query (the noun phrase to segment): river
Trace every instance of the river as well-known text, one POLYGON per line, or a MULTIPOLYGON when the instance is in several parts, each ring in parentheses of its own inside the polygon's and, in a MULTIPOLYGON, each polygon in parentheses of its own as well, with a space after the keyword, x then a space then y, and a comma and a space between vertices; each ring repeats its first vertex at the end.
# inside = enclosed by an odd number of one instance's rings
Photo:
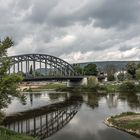
POLYGON ((129 111, 140 112, 140 94, 123 94, 115 93, 106 95, 102 95, 91 93, 82 94, 74 93, 73 94, 67 93, 59 93, 51 91, 45 91, 47 92, 31 93, 25 93, 26 99, 26 104, 22 104, 18 98, 14 98, 11 104, 6 108, 4 110, 8 116, 6 120, 4 125, 12 130, 19 132, 26 133, 43 140, 117 140, 121 139, 128 140, 138 140, 138 138, 127 133, 116 129, 108 127, 103 123, 104 119, 111 115, 115 115, 124 112, 129 111), (14 118, 11 114, 17 114, 14 118), (20 115, 16 112, 21 112, 20 115), (79 96, 73 96, 77 94, 79 96))

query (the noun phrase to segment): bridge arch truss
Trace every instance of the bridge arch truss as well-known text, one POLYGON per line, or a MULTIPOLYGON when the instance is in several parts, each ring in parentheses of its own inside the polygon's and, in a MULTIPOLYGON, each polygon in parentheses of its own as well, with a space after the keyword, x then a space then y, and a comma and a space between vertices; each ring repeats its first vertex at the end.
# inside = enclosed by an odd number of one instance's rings
POLYGON ((26 77, 30 72, 31 66, 34 73, 36 70, 39 70, 41 74, 42 67, 44 69, 46 77, 47 76, 73 76, 77 75, 77 74, 74 69, 72 65, 65 61, 57 57, 49 55, 43 54, 24 54, 26 55, 21 55, 13 56, 9 57, 11 62, 11 66, 9 70, 9 73, 15 73, 22 72, 26 74, 26 77))

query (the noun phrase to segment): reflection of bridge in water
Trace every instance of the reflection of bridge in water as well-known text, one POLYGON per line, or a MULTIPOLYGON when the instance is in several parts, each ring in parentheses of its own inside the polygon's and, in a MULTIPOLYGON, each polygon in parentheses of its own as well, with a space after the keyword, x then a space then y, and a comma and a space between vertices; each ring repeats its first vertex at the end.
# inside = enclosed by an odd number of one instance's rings
POLYGON ((7 116, 5 120, 4 121, 4 125, 8 128, 17 132, 21 133, 25 133, 35 137, 41 140, 48 137, 52 135, 61 129, 75 116, 79 109, 81 105, 81 102, 79 101, 66 100, 66 101, 59 103, 52 104, 47 106, 29 111, 18 113, 14 114, 16 115, 7 116))

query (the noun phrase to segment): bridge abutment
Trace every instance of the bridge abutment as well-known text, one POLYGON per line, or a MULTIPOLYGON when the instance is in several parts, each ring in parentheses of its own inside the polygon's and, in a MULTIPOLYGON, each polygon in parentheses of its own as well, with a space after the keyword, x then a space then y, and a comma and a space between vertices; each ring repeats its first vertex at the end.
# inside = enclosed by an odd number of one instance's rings
POLYGON ((83 86, 87 86, 87 78, 85 76, 85 78, 78 80, 68 80, 67 83, 67 87, 76 87, 83 86))

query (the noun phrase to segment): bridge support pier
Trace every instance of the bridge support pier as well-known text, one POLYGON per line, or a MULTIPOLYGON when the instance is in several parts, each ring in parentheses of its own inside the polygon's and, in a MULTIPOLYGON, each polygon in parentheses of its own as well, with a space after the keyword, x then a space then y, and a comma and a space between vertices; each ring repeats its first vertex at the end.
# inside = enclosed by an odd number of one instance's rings
POLYGON ((83 86, 87 86, 87 78, 86 77, 82 79, 77 81, 78 80, 68 80, 67 83, 67 87, 76 87, 83 86))

